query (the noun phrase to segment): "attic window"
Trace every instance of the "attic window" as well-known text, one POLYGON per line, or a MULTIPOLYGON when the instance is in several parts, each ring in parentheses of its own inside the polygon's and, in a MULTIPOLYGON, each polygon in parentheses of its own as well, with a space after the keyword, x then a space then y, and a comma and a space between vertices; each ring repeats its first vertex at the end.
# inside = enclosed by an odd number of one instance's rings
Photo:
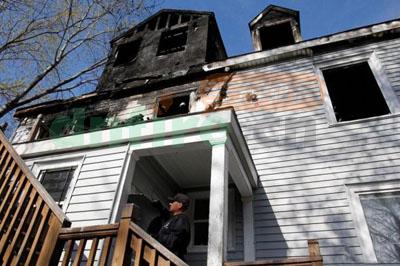
POLYGON ((263 27, 259 29, 260 40, 261 42, 262 50, 272 49, 288 45, 294 44, 295 42, 292 29, 290 22, 285 22, 274 25, 263 27))
POLYGON ((173 95, 168 97, 164 97, 159 99, 157 105, 157 117, 165 117, 177 115, 182 114, 187 114, 189 111, 189 104, 190 98, 189 94, 184 95, 180 94, 181 95, 173 95))
POLYGON ((382 115, 391 113, 379 86, 367 62, 360 63, 339 67, 327 69, 322 71, 324 78, 332 104, 335 115, 338 122, 347 121, 382 115))
POLYGON ((117 51, 116 55, 116 59, 114 65, 115 66, 126 64, 133 61, 136 58, 139 51, 140 45, 141 43, 141 39, 139 39, 134 41, 127 43, 119 45, 117 51))
POLYGON ((157 55, 163 55, 185 50, 187 42, 187 37, 188 27, 183 27, 176 29, 167 31, 162 33, 159 44, 158 51, 157 55))

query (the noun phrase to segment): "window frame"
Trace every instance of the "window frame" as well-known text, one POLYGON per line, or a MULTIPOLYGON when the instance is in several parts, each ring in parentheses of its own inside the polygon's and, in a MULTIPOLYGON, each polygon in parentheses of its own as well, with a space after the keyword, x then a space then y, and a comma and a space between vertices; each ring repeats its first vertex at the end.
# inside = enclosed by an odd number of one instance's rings
MULTIPOLYGON (((196 192, 191 192, 186 194, 191 198, 191 203, 187 212, 190 221, 191 231, 191 235, 190 242, 187 249, 189 253, 202 253, 207 252, 208 245, 194 245, 194 203, 196 199, 201 199, 210 198, 210 191, 198 191, 196 192)), ((228 251, 235 251, 236 243, 236 234, 235 227, 236 223, 235 200, 235 190, 232 188, 228 188, 228 211, 231 210, 232 212, 230 216, 228 212, 228 230, 227 234, 228 242, 228 248, 227 246, 228 251)))
POLYGON ((195 91, 193 90, 187 90, 189 91, 176 92, 163 95, 157 96, 155 100, 155 104, 153 110, 154 111, 153 116, 154 119, 161 119, 173 117, 181 115, 185 115, 191 113, 191 109, 192 101, 191 93, 195 91), (187 96, 189 97, 188 104, 188 112, 183 114, 179 114, 167 116, 158 117, 160 116, 158 116, 160 101, 170 98, 183 97, 183 96, 187 96))
POLYGON ((361 249, 362 249, 364 257, 367 263, 378 263, 373 243, 360 199, 360 195, 363 195, 379 193, 400 192, 400 185, 399 180, 388 180, 386 181, 374 181, 366 183, 353 183, 345 184, 346 188, 349 198, 350 207, 353 220, 355 224, 355 228, 359 239, 361 249))
POLYGON ((330 125, 338 125, 356 123, 360 121, 375 119, 379 117, 384 117, 393 115, 400 112, 400 103, 388 78, 375 52, 367 52, 354 55, 345 55, 341 57, 333 55, 322 55, 320 62, 314 62, 314 68, 318 81, 322 100, 324 104, 329 126, 330 125), (326 83, 324 78, 323 71, 330 69, 338 68, 353 65, 360 63, 367 63, 376 81, 384 99, 389 109, 390 114, 357 119, 348 121, 338 122, 336 118, 333 106, 326 83))
MULTIPOLYGON (((32 166, 32 172, 38 180, 40 182, 42 182, 45 171, 51 171, 64 170, 70 168, 75 168, 73 176, 69 185, 66 192, 64 201, 62 201, 62 208, 63 212, 66 212, 70 202, 72 195, 74 189, 76 185, 80 171, 82 167, 85 156, 78 156, 76 157, 62 158, 54 160, 51 159, 35 161, 32 166)), ((56 203, 59 204, 59 202, 56 203)))

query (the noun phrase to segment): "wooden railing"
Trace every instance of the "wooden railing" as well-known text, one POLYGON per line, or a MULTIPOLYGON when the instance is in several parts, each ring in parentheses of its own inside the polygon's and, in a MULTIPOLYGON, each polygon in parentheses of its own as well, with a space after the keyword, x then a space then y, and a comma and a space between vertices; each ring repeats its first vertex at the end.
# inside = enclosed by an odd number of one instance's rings
POLYGON ((14 150, 0 130, 0 265, 17 265, 21 264, 30 265, 47 265, 52 263, 50 254, 54 254, 57 258, 56 249, 57 237, 61 228, 69 226, 70 224, 67 218, 51 197, 33 175, 16 152, 14 150))
POLYGON ((93 265, 97 259, 99 265, 131 265, 170 266, 171 265, 184 266, 188 265, 180 259, 150 236, 138 226, 132 222, 133 212, 133 204, 128 204, 123 211, 121 219, 118 224, 92 226, 80 228, 68 228, 62 229, 59 236, 60 248, 64 248, 65 252, 62 259, 62 265, 80 265, 82 262, 89 266, 93 265), (114 249, 113 256, 110 256, 112 247, 114 249), (102 246, 102 250, 100 252, 100 246, 102 246), (100 256, 95 256, 99 252, 100 256))
POLYGON ((283 259, 263 260, 251 262, 242 262, 244 261, 236 262, 225 262, 223 266, 257 266, 255 265, 262 266, 277 266, 282 265, 289 266, 287 265, 294 266, 323 266, 323 261, 322 257, 320 253, 319 245, 317 240, 308 240, 308 244, 309 256, 305 257, 296 257, 283 259))

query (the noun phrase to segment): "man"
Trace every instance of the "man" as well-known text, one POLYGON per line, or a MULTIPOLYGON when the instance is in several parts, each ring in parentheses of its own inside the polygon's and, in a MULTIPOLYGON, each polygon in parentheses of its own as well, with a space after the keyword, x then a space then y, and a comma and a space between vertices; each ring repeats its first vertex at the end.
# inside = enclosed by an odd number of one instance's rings
POLYGON ((179 257, 184 260, 187 252, 187 247, 190 241, 190 225, 189 220, 185 213, 189 206, 190 201, 189 197, 184 194, 178 193, 173 198, 169 198, 169 210, 171 217, 168 221, 164 223, 159 232, 157 237, 158 241, 179 257))

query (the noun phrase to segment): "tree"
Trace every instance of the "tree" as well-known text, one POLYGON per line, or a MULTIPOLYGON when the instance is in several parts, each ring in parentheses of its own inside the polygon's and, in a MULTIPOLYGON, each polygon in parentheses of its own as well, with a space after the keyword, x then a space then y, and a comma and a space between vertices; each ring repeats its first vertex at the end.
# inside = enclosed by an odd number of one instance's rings
POLYGON ((65 98, 93 90, 109 52, 109 41, 119 33, 128 27, 132 27, 135 20, 142 15, 146 14, 156 6, 158 0, 0 0, 0 119, 19 107, 45 100, 65 98))

